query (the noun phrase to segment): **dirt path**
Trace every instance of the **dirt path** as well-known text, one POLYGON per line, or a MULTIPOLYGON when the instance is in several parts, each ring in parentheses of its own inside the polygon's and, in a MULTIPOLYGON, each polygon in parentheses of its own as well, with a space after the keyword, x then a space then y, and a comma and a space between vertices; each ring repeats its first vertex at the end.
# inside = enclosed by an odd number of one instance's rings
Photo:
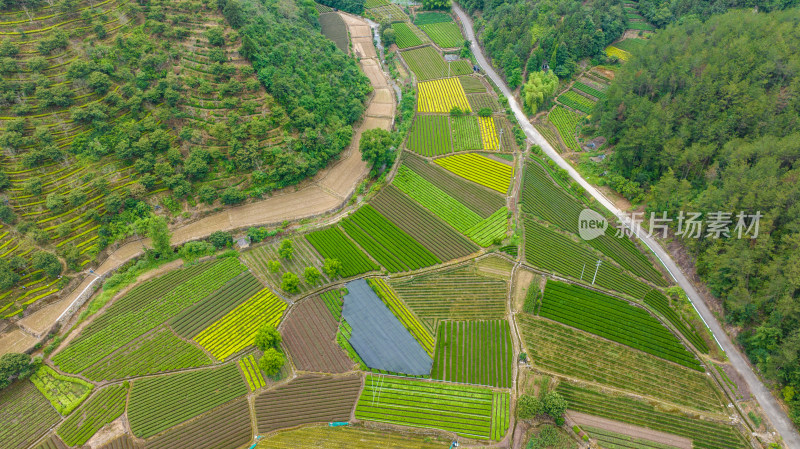
POLYGON ((573 421, 580 425, 602 428, 610 431, 638 438, 646 439, 651 441, 669 445, 683 449, 692 449, 692 440, 687 438, 642 427, 631 425, 608 419, 573 411, 569 411, 568 416, 573 421))
MULTIPOLYGON (((180 244, 205 237, 216 231, 229 231, 259 225, 267 225, 313 217, 333 212, 344 207, 358 185, 368 175, 369 167, 361 159, 358 144, 362 131, 373 128, 391 129, 396 108, 396 101, 388 82, 386 74, 382 71, 372 39, 372 30, 364 19, 339 12, 349 29, 356 54, 362 58, 358 64, 369 79, 374 91, 370 95, 363 120, 357 124, 351 144, 341 155, 339 159, 320 172, 311 180, 299 186, 289 187, 264 200, 228 209, 172 230, 172 244, 180 244)), ((25 351, 39 340, 34 336, 47 332, 58 319, 90 284, 95 276, 86 276, 82 283, 70 294, 63 299, 37 311, 19 321, 25 331, 17 330, 0 334, 0 355, 13 351, 25 351)), ((94 272, 101 276, 111 272, 127 261, 142 254, 144 246, 150 246, 149 238, 126 243, 112 252, 94 272)))

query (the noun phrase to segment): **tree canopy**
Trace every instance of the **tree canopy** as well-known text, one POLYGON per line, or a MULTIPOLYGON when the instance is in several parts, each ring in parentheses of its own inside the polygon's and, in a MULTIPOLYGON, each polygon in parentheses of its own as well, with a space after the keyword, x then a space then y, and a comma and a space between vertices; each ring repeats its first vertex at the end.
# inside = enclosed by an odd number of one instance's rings
MULTIPOLYGON (((800 55, 794 46, 779 43, 800 42, 800 9, 756 14, 749 9, 713 16, 705 22, 689 18, 654 35, 645 51, 633 51, 633 57, 618 73, 595 117, 602 133, 616 145, 608 167, 612 174, 639 184, 646 194, 648 212, 666 212, 674 219, 679 211, 702 212, 706 221, 715 212, 730 213, 730 237, 701 234, 699 238, 684 238, 683 243, 697 259, 696 270, 715 296, 722 298, 728 322, 742 327, 739 340, 752 360, 766 376, 798 391, 800 380, 800 257, 800 156, 800 55), (733 233, 739 212, 748 215, 760 214, 758 238, 733 233)), ((792 419, 800 425, 800 397, 789 395, 792 419)), ((634 189, 627 192, 628 196, 643 195, 634 189)), ((744 224, 749 227, 755 219, 747 219, 744 224)))
POLYGON ((524 105, 528 113, 532 114, 536 113, 543 104, 554 95, 558 86, 558 77, 552 72, 534 71, 529 74, 528 80, 523 87, 522 93, 523 97, 524 105))
POLYGON ((390 165, 394 159, 395 153, 391 133, 383 129, 377 128, 364 131, 361 136, 359 147, 363 160, 371 163, 373 171, 377 171, 384 165, 390 165))

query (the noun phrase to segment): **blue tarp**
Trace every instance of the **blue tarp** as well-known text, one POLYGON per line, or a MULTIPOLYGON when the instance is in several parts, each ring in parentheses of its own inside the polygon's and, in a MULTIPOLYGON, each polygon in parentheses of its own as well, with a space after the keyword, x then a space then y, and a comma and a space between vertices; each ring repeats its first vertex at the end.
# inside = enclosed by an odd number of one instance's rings
POLYGON ((362 278, 347 284, 348 294, 344 296, 343 316, 353 329, 349 342, 369 368, 413 375, 429 375, 432 367, 432 359, 397 318, 380 299, 362 278))

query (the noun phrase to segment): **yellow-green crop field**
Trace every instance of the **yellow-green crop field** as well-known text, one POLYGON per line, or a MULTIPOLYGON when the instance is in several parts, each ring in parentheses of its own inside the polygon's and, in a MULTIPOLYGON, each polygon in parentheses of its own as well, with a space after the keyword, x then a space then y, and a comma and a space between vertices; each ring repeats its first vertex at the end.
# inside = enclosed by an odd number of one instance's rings
POLYGON ((287 305, 286 303, 269 290, 265 288, 241 304, 197 335, 194 340, 215 357, 220 360, 224 360, 230 356, 253 344, 256 331, 261 325, 266 323, 277 326, 287 305))
POLYGON ((430 81, 422 82, 418 84, 419 93, 418 112, 428 112, 449 113, 453 107, 458 107, 463 111, 467 112, 471 111, 468 101, 462 86, 458 79, 454 77, 430 81))
POLYGON ((497 151, 499 149, 498 132, 495 126, 493 117, 478 117, 478 121, 480 130, 482 143, 485 150, 497 151))
POLYGON ((436 159, 436 163, 451 172, 464 178, 502 193, 507 193, 513 174, 513 167, 503 163, 496 161, 475 153, 469 153, 465 154, 459 154, 442 158, 436 159))

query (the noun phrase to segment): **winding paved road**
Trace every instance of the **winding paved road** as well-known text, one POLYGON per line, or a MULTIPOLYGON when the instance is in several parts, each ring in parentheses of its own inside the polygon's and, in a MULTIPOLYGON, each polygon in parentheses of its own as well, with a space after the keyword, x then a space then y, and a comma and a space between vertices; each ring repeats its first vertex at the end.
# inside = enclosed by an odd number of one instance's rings
MULTIPOLYGON (((660 260, 678 285, 683 288, 695 308, 711 330, 721 347, 726 353, 731 364, 746 382, 752 394, 757 400, 776 429, 790 448, 800 448, 800 436, 790 420, 771 393, 754 373, 751 367, 724 331, 693 285, 667 252, 651 236, 643 235, 639 238, 660 260)), ((481 68, 494 82, 508 99, 510 106, 522 129, 530 140, 538 146, 590 194, 617 217, 624 218, 625 214, 592 185, 587 182, 569 163, 565 161, 530 123, 504 81, 487 61, 482 49, 476 42, 471 19, 459 6, 453 3, 453 10, 461 21, 467 38, 471 44, 473 52, 481 68)))

